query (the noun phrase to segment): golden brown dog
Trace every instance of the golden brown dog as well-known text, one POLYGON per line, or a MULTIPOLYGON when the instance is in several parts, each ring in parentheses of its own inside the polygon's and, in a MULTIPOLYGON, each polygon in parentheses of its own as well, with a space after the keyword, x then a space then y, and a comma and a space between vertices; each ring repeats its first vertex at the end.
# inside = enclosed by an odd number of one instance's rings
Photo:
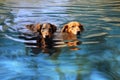
POLYGON ((73 22, 70 22, 64 25, 61 31, 62 32, 66 32, 70 34, 78 35, 84 30, 83 25, 76 21, 71 21, 73 22))
POLYGON ((81 44, 81 41, 78 40, 77 35, 79 35, 82 31, 83 33, 84 27, 83 29, 83 25, 76 21, 71 21, 73 22, 70 22, 66 24, 63 26, 61 31, 62 33, 63 42, 66 44, 67 44, 67 46, 71 48, 73 50, 77 50, 80 49, 76 47, 81 44))

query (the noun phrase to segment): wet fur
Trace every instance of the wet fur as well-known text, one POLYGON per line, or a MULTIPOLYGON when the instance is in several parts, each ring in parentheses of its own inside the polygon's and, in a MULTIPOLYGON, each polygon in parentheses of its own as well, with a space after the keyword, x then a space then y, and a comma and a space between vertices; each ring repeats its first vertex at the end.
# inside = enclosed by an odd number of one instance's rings
POLYGON ((61 31, 62 33, 65 32, 71 34, 78 35, 82 32, 83 32, 84 29, 82 24, 76 21, 71 21, 73 22, 70 22, 66 24, 63 26, 61 31))
POLYGON ((33 24, 25 25, 27 26, 25 27, 34 33, 38 35, 37 36, 35 40, 36 40, 36 44, 37 48, 40 48, 44 51, 52 48, 54 44, 53 42, 53 38, 55 31, 56 33, 57 27, 56 26, 50 23, 44 23, 42 24, 33 24))
POLYGON ((76 21, 71 21, 73 22, 69 22, 62 27, 61 31, 63 40, 65 43, 66 44, 68 45, 66 46, 73 47, 72 49, 74 50, 78 50, 80 48, 76 48, 78 47, 76 46, 81 44, 81 41, 78 40, 77 35, 78 35, 82 32, 84 31, 83 25, 80 23, 76 21))
POLYGON ((57 27, 56 26, 50 23, 45 23, 41 24, 32 24, 26 25, 26 28, 33 32, 34 33, 39 33, 37 34, 43 38, 46 38, 47 35, 49 38, 53 38, 52 37, 54 33, 55 31, 56 33, 57 27))

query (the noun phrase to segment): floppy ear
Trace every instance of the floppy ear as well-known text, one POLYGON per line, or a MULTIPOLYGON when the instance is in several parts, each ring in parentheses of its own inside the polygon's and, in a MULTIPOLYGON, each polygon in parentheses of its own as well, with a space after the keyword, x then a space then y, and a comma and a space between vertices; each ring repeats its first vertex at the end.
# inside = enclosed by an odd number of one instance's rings
POLYGON ((84 31, 83 25, 80 25, 79 27, 82 33, 83 30, 84 31))
POLYGON ((68 26, 69 25, 65 24, 62 29, 61 32, 67 32, 68 26))
POLYGON ((36 24, 35 28, 35 32, 39 32, 37 33, 41 34, 41 29, 43 24, 36 24))
POLYGON ((40 24, 35 24, 37 25, 32 24, 28 24, 30 25, 26 25, 26 28, 33 32, 38 32, 40 30, 41 26, 40 24))
POLYGON ((26 28, 32 31, 34 31, 35 26, 32 24, 28 24, 30 25, 26 25, 26 28))
POLYGON ((36 24, 35 26, 36 32, 39 32, 41 29, 42 25, 40 24, 36 24))
POLYGON ((55 25, 51 24, 49 24, 53 27, 52 28, 53 33, 56 32, 57 28, 55 25))

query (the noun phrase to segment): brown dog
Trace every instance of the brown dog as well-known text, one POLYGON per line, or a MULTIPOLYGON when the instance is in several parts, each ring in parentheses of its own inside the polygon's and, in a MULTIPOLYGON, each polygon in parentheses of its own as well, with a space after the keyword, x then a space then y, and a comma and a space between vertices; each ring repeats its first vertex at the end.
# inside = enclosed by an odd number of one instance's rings
POLYGON ((54 44, 53 39, 52 41, 54 34, 54 32, 56 32, 57 27, 54 25, 50 23, 44 23, 42 24, 31 24, 26 26, 29 30, 36 34, 37 33, 38 33, 36 39, 35 39, 37 44, 35 45, 39 48, 42 48, 42 50, 46 50, 51 49, 54 44))
POLYGON ((42 38, 52 38, 54 32, 56 32, 57 27, 55 25, 48 23, 44 23, 42 24, 34 24, 26 25, 26 27, 30 30, 35 33, 39 33, 40 36, 41 34, 42 38))
POLYGON ((65 32, 76 35, 79 35, 84 29, 82 25, 81 23, 80 25, 80 23, 76 21, 71 21, 73 22, 70 22, 64 25, 61 31, 61 32, 65 32))
POLYGON ((81 41, 78 40, 77 35, 79 35, 84 29, 82 25, 81 23, 80 25, 80 23, 76 21, 71 21, 73 22, 70 22, 64 25, 61 31, 62 33, 62 38, 64 43, 68 45, 66 46, 68 46, 73 50, 77 50, 80 49, 76 47, 81 44, 81 41))

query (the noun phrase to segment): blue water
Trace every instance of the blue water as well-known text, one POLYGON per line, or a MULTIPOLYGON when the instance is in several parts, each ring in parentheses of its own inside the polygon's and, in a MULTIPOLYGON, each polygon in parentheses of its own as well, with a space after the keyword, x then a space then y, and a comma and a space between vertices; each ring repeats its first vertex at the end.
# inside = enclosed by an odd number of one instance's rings
POLYGON ((0 3, 0 80, 119 80, 120 78, 120 0, 64 0, 28 0, 1 0, 0 3), (53 53, 55 54, 50 55, 47 53, 43 53, 40 49, 39 54, 35 55, 32 53, 31 48, 26 47, 25 43, 24 45, 24 40, 19 40, 18 35, 22 32, 27 32, 25 31, 27 30, 23 29, 26 24, 37 23, 42 23, 47 22, 55 24, 59 28, 60 28, 66 23, 70 21, 79 21, 84 26, 85 30, 80 36, 79 39, 82 43, 83 44, 78 45, 79 50, 70 50, 69 47, 60 47, 54 50, 57 50, 53 53))

